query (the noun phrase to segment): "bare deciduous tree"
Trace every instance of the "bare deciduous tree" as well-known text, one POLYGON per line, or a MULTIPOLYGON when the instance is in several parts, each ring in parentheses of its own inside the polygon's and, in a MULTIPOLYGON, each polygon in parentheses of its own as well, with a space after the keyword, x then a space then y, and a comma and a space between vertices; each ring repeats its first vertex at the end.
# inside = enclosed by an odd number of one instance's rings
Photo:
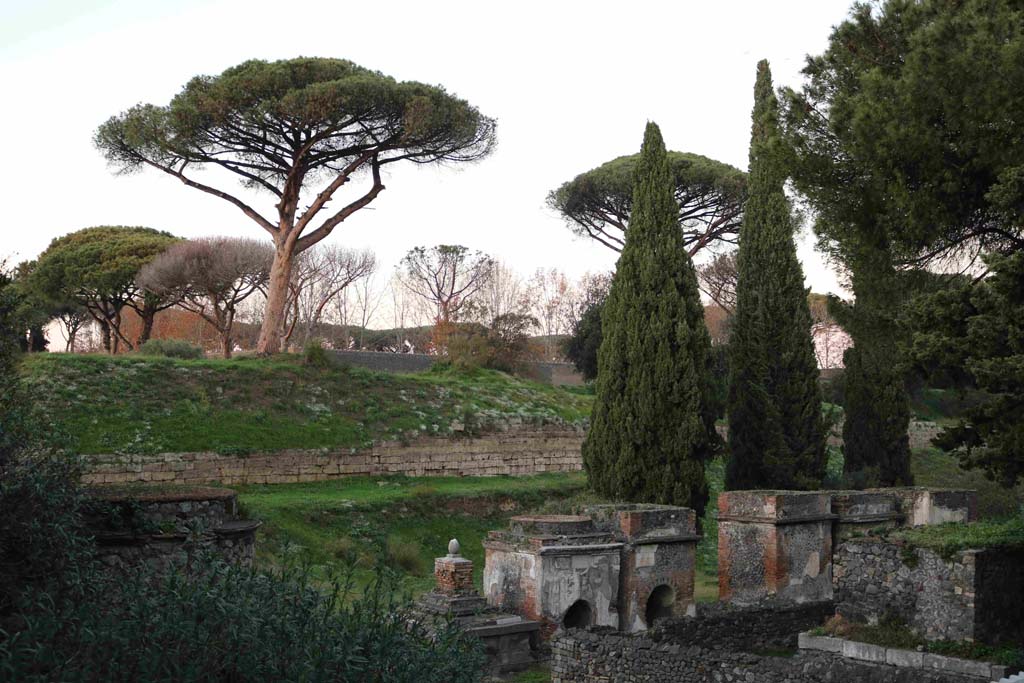
POLYGON ((329 304, 337 301, 338 297, 353 283, 372 274, 377 268, 376 256, 368 250, 355 250, 333 245, 319 245, 298 255, 289 288, 286 333, 283 341, 286 349, 297 326, 301 322, 303 334, 302 345, 307 343, 320 323, 329 304))
POLYGON ((540 332, 545 338, 545 354, 547 358, 553 358, 557 346, 553 337, 560 334, 567 334, 569 330, 566 326, 569 316, 566 311, 572 306, 572 287, 565 274, 554 268, 548 269, 537 269, 529 283, 529 296, 532 306, 532 314, 537 321, 540 332))
POLYGON ((355 308, 359 318, 359 331, 358 348, 365 349, 365 334, 368 327, 383 299, 385 293, 384 289, 379 287, 375 275, 371 273, 367 276, 362 278, 354 285, 353 289, 355 308))
POLYGON ((219 332, 223 356, 230 359, 233 346, 232 330, 239 304, 267 284, 274 251, 269 244, 250 239, 216 237, 192 240, 174 245, 143 268, 137 278, 141 286, 159 297, 176 299, 180 307, 198 314, 219 332))
POLYGON ((591 306, 603 302, 606 298, 611 285, 613 274, 609 272, 589 273, 584 274, 569 292, 566 304, 562 309, 565 319, 563 325, 570 335, 576 327, 585 313, 591 306))
POLYGON ((698 283, 702 292, 730 316, 734 313, 736 300, 736 288, 738 277, 737 250, 725 253, 717 254, 708 262, 697 267, 698 283))
POLYGON ((471 252, 462 245, 439 245, 430 248, 417 247, 409 251, 401 262, 406 272, 403 282, 409 290, 434 307, 436 322, 446 324, 458 321, 460 316, 487 281, 494 266, 493 258, 479 251, 471 252))
POLYGON ((530 299, 526 284, 516 271, 504 262, 495 261, 489 275, 480 292, 480 322, 489 325, 493 320, 509 314, 527 315, 530 310, 530 299))

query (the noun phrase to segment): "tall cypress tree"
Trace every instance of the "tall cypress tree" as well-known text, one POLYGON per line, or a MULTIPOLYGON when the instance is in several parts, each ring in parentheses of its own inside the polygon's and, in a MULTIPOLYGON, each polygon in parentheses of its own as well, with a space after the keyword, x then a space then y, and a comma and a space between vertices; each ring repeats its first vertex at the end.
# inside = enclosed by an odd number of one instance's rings
POLYGON ((583 447, 583 459, 594 489, 614 499, 689 506, 701 515, 709 497, 703 465, 721 443, 715 431, 711 395, 711 341, 704 322, 695 271, 678 226, 678 208, 673 195, 673 181, 659 127, 648 122, 635 180, 631 223, 602 316, 603 339, 598 356, 597 394, 589 433, 583 447))
POLYGON ((726 487, 730 489, 771 488, 806 489, 819 487, 825 471, 825 429, 821 413, 821 397, 811 331, 811 320, 802 269, 796 255, 790 206, 783 189, 786 176, 778 118, 778 106, 767 61, 761 61, 757 68, 750 153, 749 190, 740 237, 736 311, 730 340, 731 374, 728 405, 730 459, 727 466, 726 487))

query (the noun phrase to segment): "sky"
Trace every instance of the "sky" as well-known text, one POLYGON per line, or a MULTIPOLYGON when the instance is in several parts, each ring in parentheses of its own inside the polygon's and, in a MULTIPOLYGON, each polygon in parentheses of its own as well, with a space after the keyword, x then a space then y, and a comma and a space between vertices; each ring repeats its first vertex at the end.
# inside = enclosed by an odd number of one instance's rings
MULTIPOLYGON (((0 178, 8 206, 0 237, 0 257, 33 258, 59 235, 93 225, 144 225, 187 237, 231 235, 263 238, 267 235, 236 208, 156 171, 115 176, 91 141, 97 125, 137 103, 165 104, 196 74, 216 74, 249 58, 272 60, 304 56, 344 58, 400 79, 442 85, 499 122, 496 153, 476 164, 443 168, 392 165, 384 180, 387 188, 374 203, 334 229, 330 242, 375 251, 386 273, 415 245, 459 244, 491 254, 526 275, 538 268, 559 268, 573 277, 614 267, 615 252, 574 235, 544 203, 549 190, 615 157, 639 151, 646 121, 658 122, 669 149, 698 153, 746 169, 755 67, 759 59, 768 58, 777 85, 799 86, 805 56, 824 50, 832 27, 844 19, 852 0, 582 1, 457 2, 448 0, 379 2, 139 0, 10 0, 0 4, 0 77, 5 87, 0 123, 8 133, 0 178)), ((798 249, 808 286, 819 292, 841 292, 834 273, 815 251, 809 229, 800 236, 798 249)), ((272 216, 270 195, 246 192, 227 177, 216 180, 272 216)), ((351 195, 361 190, 354 181, 346 189, 351 195)))

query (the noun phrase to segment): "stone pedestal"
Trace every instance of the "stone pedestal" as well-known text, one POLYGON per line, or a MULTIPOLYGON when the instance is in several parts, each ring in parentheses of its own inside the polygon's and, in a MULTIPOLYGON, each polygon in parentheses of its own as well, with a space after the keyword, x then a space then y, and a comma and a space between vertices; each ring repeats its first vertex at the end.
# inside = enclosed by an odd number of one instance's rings
POLYGON ((451 539, 448 556, 435 558, 435 574, 436 586, 434 590, 421 597, 420 604, 427 611, 438 614, 447 614, 457 617, 468 616, 479 612, 486 607, 486 603, 473 586, 473 563, 460 555, 460 547, 457 540, 451 539))
POLYGON ((459 542, 454 539, 449 543, 448 556, 435 558, 435 572, 436 586, 434 590, 421 596, 418 602, 419 613, 429 625, 439 616, 453 619, 464 632, 481 640, 488 660, 488 674, 501 675, 530 667, 541 658, 539 633, 541 624, 536 621, 525 619, 518 615, 499 612, 488 607, 473 585, 473 563, 461 556, 459 542))
POLYGON ((821 492, 772 491, 732 491, 721 493, 718 500, 719 588, 720 599, 738 603, 752 603, 770 596, 800 602, 832 599, 831 557, 832 553, 832 523, 836 516, 831 511, 829 494, 821 492))
POLYGON ((693 605, 696 545, 700 537, 696 532, 696 515, 692 509, 680 507, 636 504, 590 506, 587 511, 598 528, 613 531, 622 541, 619 588, 619 629, 628 632, 642 631, 653 626, 656 619, 685 616, 693 605))

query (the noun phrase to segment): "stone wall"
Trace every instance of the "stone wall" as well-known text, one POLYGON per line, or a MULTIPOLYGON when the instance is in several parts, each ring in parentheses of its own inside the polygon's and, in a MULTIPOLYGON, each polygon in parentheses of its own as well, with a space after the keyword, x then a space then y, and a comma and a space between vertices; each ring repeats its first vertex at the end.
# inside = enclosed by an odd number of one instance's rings
POLYGON ((792 649, 796 647, 799 633, 824 623, 835 611, 834 602, 826 601, 798 603, 769 599, 752 605, 742 606, 721 602, 695 604, 695 615, 659 622, 656 632, 662 639, 712 649, 742 651, 761 649, 792 649))
POLYGON ((85 523, 90 534, 96 539, 98 557, 108 571, 119 572, 143 565, 157 571, 185 568, 192 559, 200 555, 212 555, 225 562, 251 566, 255 553, 255 533, 259 522, 238 519, 237 494, 232 490, 198 487, 186 490, 166 491, 91 490, 85 506, 85 523))
POLYGON ((1024 639, 1024 594, 1020 574, 1024 553, 995 550, 963 550, 947 560, 928 549, 912 548, 896 542, 872 538, 848 539, 837 547, 833 559, 834 595, 838 612, 851 618, 874 623, 888 615, 902 620, 923 637, 932 640, 978 640, 993 642, 1024 639))
MULTIPOLYGON (((394 353, 356 350, 333 350, 332 354, 342 364, 370 369, 375 371, 397 373, 409 373, 424 372, 430 369, 437 360, 436 356, 412 353, 394 353)), ((538 361, 524 364, 523 375, 535 380, 558 386, 563 385, 580 386, 584 384, 583 377, 571 363, 549 362, 538 361)))
POLYGON ((767 683, 826 683, 864 681, 876 683, 973 683, 992 680, 991 675, 982 676, 949 670, 929 669, 913 665, 863 660, 845 656, 840 652, 801 650, 794 656, 772 656, 750 652, 716 649, 690 644, 682 640, 659 637, 657 631, 649 635, 629 635, 573 630, 555 639, 552 645, 552 683, 592 683, 596 681, 623 683, 717 683, 728 681, 767 683))
POLYGON ((582 470, 581 446, 585 433, 582 428, 523 425, 476 437, 422 437, 408 444, 384 442, 362 451, 350 449, 289 450, 273 453, 257 453, 245 455, 227 455, 210 452, 137 455, 87 455, 87 472, 83 479, 88 484, 147 482, 198 484, 213 482, 236 485, 317 481, 357 475, 462 476, 517 475, 582 470))

